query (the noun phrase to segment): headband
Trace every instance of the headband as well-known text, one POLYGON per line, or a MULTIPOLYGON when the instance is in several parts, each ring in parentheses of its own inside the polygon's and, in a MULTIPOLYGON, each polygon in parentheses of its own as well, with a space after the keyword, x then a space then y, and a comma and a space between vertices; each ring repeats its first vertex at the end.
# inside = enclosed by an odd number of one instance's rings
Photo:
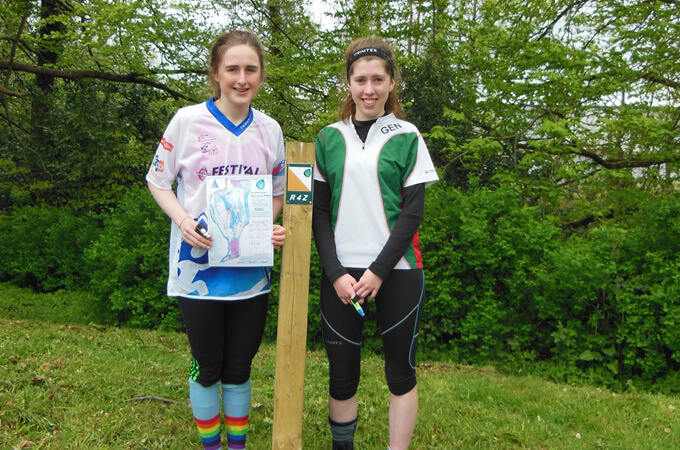
POLYGON ((376 56, 381 58, 388 62, 390 69, 390 74, 393 79, 394 77, 394 65, 391 59, 389 54, 385 51, 379 48, 373 47, 366 47, 357 50, 351 54, 346 64, 347 78, 349 78, 350 70, 353 63, 358 59, 365 56, 376 56))

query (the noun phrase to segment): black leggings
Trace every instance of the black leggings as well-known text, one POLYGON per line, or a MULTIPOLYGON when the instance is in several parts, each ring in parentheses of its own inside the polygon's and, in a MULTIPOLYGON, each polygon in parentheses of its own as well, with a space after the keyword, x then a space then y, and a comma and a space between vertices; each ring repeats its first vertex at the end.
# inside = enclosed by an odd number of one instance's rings
POLYGON ((203 386, 208 387, 220 381, 224 384, 242 384, 249 380, 252 361, 258 350, 263 336, 266 321, 269 293, 244 300, 230 301, 202 300, 179 298, 179 303, 193 357, 191 375, 192 379, 203 386))
MULTIPOLYGON (((401 395, 408 393, 416 386, 415 361, 418 334, 423 307, 424 285, 424 276, 421 268, 410 270, 393 270, 383 283, 375 300, 376 315, 381 334, 385 359, 385 374, 389 390, 392 394, 401 395)), ((333 286, 324 273, 322 277, 320 295, 321 316, 323 337, 330 368, 329 392, 332 398, 339 400, 349 399, 356 394, 360 378, 361 340, 365 319, 358 314, 352 305, 346 305, 339 299, 333 286)), ((348 269, 349 273, 358 281, 365 269, 348 269)), ((374 301, 368 300, 362 305, 367 314, 374 301)))

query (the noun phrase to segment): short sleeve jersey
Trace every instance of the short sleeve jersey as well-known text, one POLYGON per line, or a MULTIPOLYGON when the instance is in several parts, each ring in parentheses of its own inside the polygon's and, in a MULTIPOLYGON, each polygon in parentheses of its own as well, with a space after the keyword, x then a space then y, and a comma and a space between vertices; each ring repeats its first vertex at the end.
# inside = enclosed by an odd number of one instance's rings
MULTIPOLYGON (((283 195, 284 186, 284 143, 281 128, 277 122, 260 111, 251 108, 247 117, 241 124, 235 125, 221 113, 212 100, 179 109, 170 122, 160 142, 146 177, 148 182, 160 189, 172 189, 176 181, 176 194, 180 204, 192 218, 207 224, 208 206, 206 196, 206 187, 211 176, 272 174, 273 196, 283 195)), ((184 242, 179 227, 172 223, 169 251, 169 273, 167 289, 167 295, 201 299, 232 300, 246 299, 270 291, 270 267, 209 267, 207 250, 195 248, 184 242)))
MULTIPOLYGON (((334 231, 337 256, 343 267, 366 268, 373 262, 384 246, 401 211, 402 188, 423 183, 427 186, 437 181, 438 177, 425 143, 416 127, 412 124, 389 114, 380 118, 371 126, 364 144, 357 134, 351 121, 335 123, 322 129, 316 138, 316 161, 315 180, 329 183, 331 191, 331 225, 334 231)), ((399 269, 422 268, 417 233, 410 247, 394 268, 399 269)))

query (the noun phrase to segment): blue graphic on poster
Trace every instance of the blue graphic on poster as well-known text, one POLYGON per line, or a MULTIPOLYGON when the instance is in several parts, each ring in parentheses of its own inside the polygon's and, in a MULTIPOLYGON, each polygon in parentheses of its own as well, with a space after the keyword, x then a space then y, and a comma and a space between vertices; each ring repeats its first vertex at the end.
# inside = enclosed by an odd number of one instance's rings
POLYGON ((208 252, 210 266, 273 266, 273 247, 271 243, 272 221, 272 192, 271 175, 265 176, 230 176, 208 177, 207 191, 209 210, 208 230, 214 237, 213 245, 208 252))

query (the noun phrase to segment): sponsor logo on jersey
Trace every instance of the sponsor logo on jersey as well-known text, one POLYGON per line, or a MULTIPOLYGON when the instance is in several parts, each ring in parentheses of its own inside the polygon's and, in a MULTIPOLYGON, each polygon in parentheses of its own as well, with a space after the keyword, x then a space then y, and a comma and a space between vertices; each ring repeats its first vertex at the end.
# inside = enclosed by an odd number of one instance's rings
POLYGON ((283 176, 285 172, 284 173, 285 164, 285 160, 283 160, 273 169, 272 174, 274 176, 283 176))
POLYGON ((212 172, 212 176, 221 175, 259 175, 259 167, 254 167, 241 164, 232 164, 234 165, 229 165, 213 167, 212 172))
POLYGON ((166 150, 170 152, 173 150, 174 146, 164 137, 163 136, 160 143, 162 147, 166 150))
POLYGON ((216 145, 213 140, 210 142, 205 142, 201 143, 200 148, 201 152, 203 156, 214 156, 218 154, 218 150, 216 145))
POLYGON ((391 123, 381 127, 381 131, 383 134, 387 134, 393 131, 394 131, 398 130, 402 128, 402 125, 398 123, 391 123))
POLYGON ((164 168, 164 161, 160 159, 158 155, 155 155, 154 159, 152 164, 155 169, 156 172, 163 172, 164 168))
POLYGON ((199 136, 198 139, 200 150, 203 156, 214 156, 218 154, 218 149, 216 143, 216 137, 211 134, 204 133, 199 136))

